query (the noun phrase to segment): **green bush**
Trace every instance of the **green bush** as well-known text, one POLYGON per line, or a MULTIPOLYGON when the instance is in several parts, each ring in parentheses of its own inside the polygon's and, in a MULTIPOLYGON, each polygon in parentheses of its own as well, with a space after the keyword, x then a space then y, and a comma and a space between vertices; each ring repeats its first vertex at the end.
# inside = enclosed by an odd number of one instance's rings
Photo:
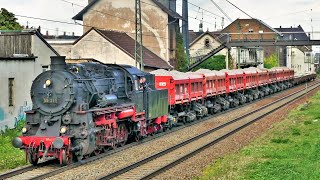
POLYGON ((183 72, 187 71, 188 63, 186 54, 184 50, 183 42, 183 38, 181 33, 179 32, 177 32, 176 37, 176 70, 183 72))
POLYGON ((268 69, 270 69, 274 67, 277 67, 278 65, 278 58, 276 54, 272 54, 272 55, 266 58, 264 58, 264 67, 268 69))
POLYGON ((195 71, 199 69, 203 69, 216 70, 221 70, 226 68, 226 64, 225 57, 224 55, 216 55, 218 56, 214 56, 210 58, 202 63, 197 67, 193 70, 195 71))
POLYGON ((272 143, 285 144, 289 142, 289 139, 275 138, 276 139, 271 139, 271 141, 272 143))
POLYGON ((1 131, 0 134, 0 152, 1 156, 0 161, 0 172, 3 171, 10 169, 15 168, 19 166, 27 164, 26 163, 25 156, 24 152, 19 149, 13 147, 11 142, 13 138, 21 135, 21 130, 24 125, 24 121, 20 121, 15 129, 6 129, 5 131, 1 131))

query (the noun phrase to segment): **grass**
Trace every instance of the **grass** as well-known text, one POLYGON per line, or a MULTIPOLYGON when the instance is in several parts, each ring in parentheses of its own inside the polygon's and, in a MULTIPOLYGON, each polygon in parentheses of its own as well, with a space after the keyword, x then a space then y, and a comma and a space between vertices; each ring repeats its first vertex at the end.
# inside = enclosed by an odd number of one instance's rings
POLYGON ((19 149, 13 147, 11 143, 13 138, 18 136, 21 135, 21 130, 25 122, 21 121, 17 127, 18 128, 13 129, 9 129, 4 132, 0 132, 0 172, 15 168, 19 166, 25 165, 27 164, 26 162, 25 153, 19 149))
POLYGON ((303 104, 291 112, 285 120, 279 123, 275 124, 273 128, 246 147, 240 150, 239 152, 231 154, 217 160, 206 168, 201 176, 196 179, 263 179, 269 180, 270 179, 320 179, 320 95, 320 91, 317 94, 313 96, 307 105, 303 104))

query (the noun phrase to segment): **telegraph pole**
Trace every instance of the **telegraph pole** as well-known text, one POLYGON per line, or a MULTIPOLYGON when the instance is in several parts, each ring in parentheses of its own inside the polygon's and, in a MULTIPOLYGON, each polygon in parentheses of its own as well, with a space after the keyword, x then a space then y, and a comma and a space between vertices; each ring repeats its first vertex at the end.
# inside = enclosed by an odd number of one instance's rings
POLYGON ((184 46, 187 57, 188 63, 188 65, 190 65, 190 61, 189 56, 190 58, 189 47, 189 33, 188 16, 188 0, 181 0, 183 1, 182 4, 182 18, 183 16, 182 25, 182 33, 184 41, 184 46))
POLYGON ((142 40, 142 25, 141 8, 141 1, 139 0, 135 0, 135 36, 135 57, 136 67, 138 67, 138 61, 140 64, 140 70, 143 71, 144 69, 143 55, 142 40))

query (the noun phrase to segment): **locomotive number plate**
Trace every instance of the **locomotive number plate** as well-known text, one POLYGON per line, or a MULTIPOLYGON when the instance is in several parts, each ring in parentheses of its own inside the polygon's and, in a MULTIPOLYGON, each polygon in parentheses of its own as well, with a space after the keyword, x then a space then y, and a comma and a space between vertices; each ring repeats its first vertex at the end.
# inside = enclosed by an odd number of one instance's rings
POLYGON ((43 103, 46 104, 57 104, 58 103, 58 99, 56 98, 43 98, 43 103))

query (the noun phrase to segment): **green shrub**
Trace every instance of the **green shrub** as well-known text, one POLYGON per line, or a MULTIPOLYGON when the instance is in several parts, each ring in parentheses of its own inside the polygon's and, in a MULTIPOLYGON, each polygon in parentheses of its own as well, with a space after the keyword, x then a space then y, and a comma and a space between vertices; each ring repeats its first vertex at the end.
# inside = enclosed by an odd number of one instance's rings
POLYGON ((297 136, 301 135, 300 129, 296 128, 292 128, 291 131, 292 129, 292 134, 293 136, 297 136))
POLYGON ((268 69, 270 69, 274 67, 277 67, 278 65, 278 58, 276 54, 275 53, 266 58, 264 58, 264 67, 268 69))
POLYGON ((289 139, 275 138, 276 139, 271 139, 271 141, 272 143, 285 144, 289 142, 290 140, 289 139))
POLYGON ((21 130, 24 125, 24 121, 20 121, 17 125, 17 127, 13 129, 6 129, 5 131, 1 131, 0 134, 0 152, 1 156, 0 161, 0 172, 3 171, 10 169, 15 168, 19 166, 27 164, 26 163, 25 156, 24 152, 19 149, 13 147, 11 142, 13 138, 21 135, 21 130))
POLYGON ((210 58, 202 63, 197 67, 193 70, 195 71, 199 69, 203 69, 216 70, 221 70, 226 68, 226 63, 225 58, 227 58, 223 55, 216 55, 218 56, 214 56, 210 58))
POLYGON ((309 125, 313 123, 310 121, 304 121, 304 125, 309 125))

